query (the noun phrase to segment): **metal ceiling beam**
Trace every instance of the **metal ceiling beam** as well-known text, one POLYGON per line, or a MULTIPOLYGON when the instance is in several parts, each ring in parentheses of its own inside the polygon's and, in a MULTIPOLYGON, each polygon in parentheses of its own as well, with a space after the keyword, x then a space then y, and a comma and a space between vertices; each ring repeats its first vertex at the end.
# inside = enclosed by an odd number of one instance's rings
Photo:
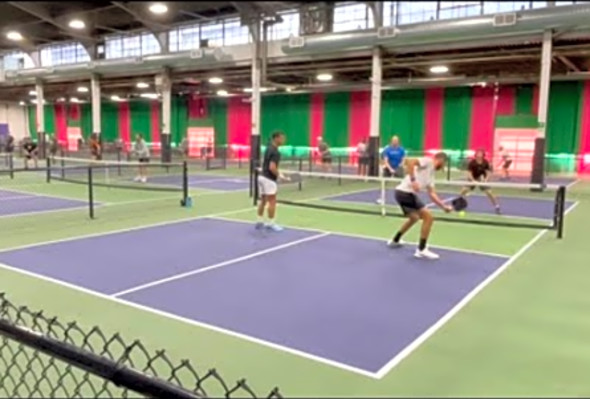
POLYGON ((130 8, 124 4, 120 2, 110 2, 114 5, 127 13, 143 25, 155 35, 160 32, 166 30, 171 28, 167 25, 152 21, 150 21, 145 18, 138 12, 130 8))
POLYGON ((556 58, 560 61, 567 67, 573 71, 576 72, 581 72, 580 68, 579 68, 571 61, 566 57, 562 55, 557 55, 556 58))

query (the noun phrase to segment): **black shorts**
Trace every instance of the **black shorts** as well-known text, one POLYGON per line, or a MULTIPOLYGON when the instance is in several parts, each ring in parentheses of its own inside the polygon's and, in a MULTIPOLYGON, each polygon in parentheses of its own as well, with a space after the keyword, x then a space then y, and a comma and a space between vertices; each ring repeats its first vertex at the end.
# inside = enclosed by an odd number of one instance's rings
POLYGON ((321 159, 322 164, 331 164, 332 162, 332 157, 330 156, 323 156, 321 159))
POLYGON ((507 169, 511 166, 512 162, 512 160, 508 160, 504 161, 503 165, 503 169, 507 169))
POLYGON ((141 163, 149 163, 149 160, 151 159, 144 157, 140 158, 137 160, 141 163))
POLYGON ((394 193, 396 201, 402 210, 405 216, 418 211, 426 207, 417 194, 403 191, 396 189, 394 193))
POLYGON ((25 159, 28 160, 30 160, 37 157, 37 154, 35 153, 26 153, 25 155, 25 159))
POLYGON ((367 156, 363 156, 359 158, 359 164, 362 165, 368 165, 369 163, 369 157, 367 156))

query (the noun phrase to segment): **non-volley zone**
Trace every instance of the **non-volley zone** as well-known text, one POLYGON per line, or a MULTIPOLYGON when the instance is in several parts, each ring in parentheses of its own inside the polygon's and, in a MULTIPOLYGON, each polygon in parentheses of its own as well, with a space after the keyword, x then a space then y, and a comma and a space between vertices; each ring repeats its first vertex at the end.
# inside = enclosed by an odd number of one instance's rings
MULTIPOLYGON (((249 185, 249 180, 247 177, 243 177, 209 174, 190 174, 188 177, 188 187, 221 191, 239 191, 248 189, 249 185)), ((159 176, 154 176, 149 178, 150 182, 160 185, 177 186, 182 185, 182 177, 173 175, 161 175, 159 176)))
POLYGON ((387 368, 452 314, 507 261, 507 256, 438 248, 441 258, 436 263, 413 258, 411 248, 390 249, 380 240, 302 229, 288 229, 281 233, 255 230, 252 224, 214 218, 202 218, 193 220, 18 248, 0 252, 1 267, 30 274, 187 322, 373 378, 380 378, 387 368))
MULTIPOLYGON (((546 220, 550 219, 554 213, 555 199, 551 198, 537 197, 526 197, 523 192, 523 196, 497 194, 499 204, 501 207, 501 214, 508 217, 527 218, 546 220)), ((369 189, 323 197, 319 200, 365 204, 375 204, 381 197, 381 191, 378 189, 369 189)), ((494 214, 497 212, 486 196, 480 193, 476 193, 468 196, 468 205, 467 212, 479 214, 494 214)), ((460 187, 457 187, 457 191, 454 192, 448 191, 437 192, 442 201, 448 202, 459 195, 460 187)), ((394 188, 386 189, 386 194, 385 203, 392 205, 396 205, 394 194, 394 188)), ((430 200, 427 193, 421 192, 419 195, 425 204, 429 207, 435 206, 430 200)), ((566 213, 575 203, 571 201, 565 201, 565 208, 566 213)))
POLYGON ((89 205, 84 201, 64 198, 45 195, 41 195, 20 191, 0 189, 0 217, 16 216, 47 212, 59 211, 85 208, 89 205))

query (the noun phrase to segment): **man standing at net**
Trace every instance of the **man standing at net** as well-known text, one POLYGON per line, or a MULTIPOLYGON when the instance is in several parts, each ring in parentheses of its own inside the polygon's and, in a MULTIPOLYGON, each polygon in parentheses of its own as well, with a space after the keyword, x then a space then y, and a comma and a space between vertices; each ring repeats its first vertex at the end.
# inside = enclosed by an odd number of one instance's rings
MULTIPOLYGON (((491 173, 491 166, 486 158, 483 150, 476 151, 474 159, 471 160, 468 165, 468 170, 467 177, 470 182, 487 182, 491 173)), ((497 199, 488 186, 479 186, 479 189, 485 193, 495 208, 497 214, 501 213, 500 207, 497 199)), ((463 188, 459 196, 465 197, 469 191, 473 191, 476 187, 472 185, 463 188)))
POLYGON ((403 244, 401 238, 418 220, 422 220, 419 245, 414 255, 416 258, 438 259, 439 255, 431 251, 427 247, 427 243, 434 219, 432 214, 426 207, 417 194, 424 189, 427 191, 432 202, 446 212, 452 212, 452 207, 444 204, 437 194, 434 187, 435 171, 443 169, 447 161, 447 156, 444 152, 439 152, 432 158, 423 157, 415 159, 407 159, 405 163, 406 167, 406 175, 402 181, 395 189, 395 199, 408 219, 392 239, 386 244, 392 248, 400 247, 403 244))
POLYGON ((279 165, 281 156, 279 151, 279 147, 284 144, 285 136, 283 132, 277 131, 272 134, 271 141, 265 150, 261 172, 258 177, 258 184, 260 196, 260 201, 258 205, 258 219, 255 226, 257 230, 266 227, 271 230, 278 232, 284 229, 275 223, 276 207, 276 199, 278 188, 277 182, 279 179, 286 180, 279 170, 279 165), (264 209, 268 206, 267 210, 269 222, 265 226, 264 221, 264 209))
POLYGON ((383 163, 383 177, 403 177, 403 161, 405 157, 406 153, 404 148, 400 144, 398 136, 393 136, 389 145, 384 149, 382 153, 383 163))
POLYGON ((138 134, 135 141, 133 151, 136 155, 140 164, 139 169, 139 173, 135 180, 137 182, 147 183, 147 168, 144 164, 149 162, 150 155, 150 151, 148 146, 140 134, 138 134))
POLYGON ((25 138, 23 143, 24 159, 24 163, 25 169, 29 169, 29 161, 32 159, 34 163, 34 168, 37 169, 38 167, 38 148, 37 143, 33 142, 30 137, 25 138))

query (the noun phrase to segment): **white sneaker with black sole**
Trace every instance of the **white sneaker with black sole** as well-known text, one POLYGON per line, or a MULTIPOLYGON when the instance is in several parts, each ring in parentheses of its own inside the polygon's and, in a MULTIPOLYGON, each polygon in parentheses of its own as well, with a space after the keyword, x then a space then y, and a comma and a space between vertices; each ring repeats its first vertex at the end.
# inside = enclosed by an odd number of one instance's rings
POLYGON ((439 255, 431 251, 427 248, 426 248, 422 250, 416 249, 414 256, 417 258, 421 258, 430 259, 432 260, 439 259, 439 255))

